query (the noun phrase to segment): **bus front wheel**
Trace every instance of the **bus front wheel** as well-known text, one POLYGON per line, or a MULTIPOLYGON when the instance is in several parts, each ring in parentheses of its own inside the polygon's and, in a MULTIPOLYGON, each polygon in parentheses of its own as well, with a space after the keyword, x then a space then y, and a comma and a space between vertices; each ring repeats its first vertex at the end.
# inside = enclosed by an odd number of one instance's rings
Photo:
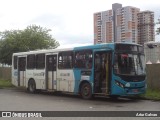
POLYGON ((116 100, 120 97, 117 95, 110 95, 110 97, 112 100, 116 100))
POLYGON ((81 91, 80 92, 83 99, 91 99, 92 98, 92 94, 91 85, 90 84, 86 82, 87 83, 83 83, 81 87, 81 91))
POLYGON ((36 91, 36 85, 34 80, 30 80, 28 84, 28 91, 31 93, 35 93, 36 91))

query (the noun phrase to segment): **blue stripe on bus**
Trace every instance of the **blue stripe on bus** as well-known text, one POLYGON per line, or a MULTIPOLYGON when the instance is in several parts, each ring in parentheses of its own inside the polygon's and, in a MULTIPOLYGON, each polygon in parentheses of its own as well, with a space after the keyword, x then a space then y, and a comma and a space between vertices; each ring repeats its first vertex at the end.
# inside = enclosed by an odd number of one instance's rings
POLYGON ((81 77, 80 74, 81 70, 74 68, 73 70, 75 82, 74 92, 76 95, 79 91, 79 85, 81 77))
MULTIPOLYGON (((80 87, 80 83, 82 82, 81 77, 81 73, 82 69, 80 69, 74 68, 73 73, 74 73, 75 83, 74 92, 76 95, 79 91, 80 87)), ((92 88, 92 93, 93 91, 93 84, 92 84, 94 79, 93 76, 94 76, 93 73, 94 72, 92 72, 91 76, 90 74, 89 80, 85 80, 89 82, 92 88)), ((90 71, 93 71, 93 68, 92 70, 90 71)), ((85 70, 84 68, 83 70, 85 70)))

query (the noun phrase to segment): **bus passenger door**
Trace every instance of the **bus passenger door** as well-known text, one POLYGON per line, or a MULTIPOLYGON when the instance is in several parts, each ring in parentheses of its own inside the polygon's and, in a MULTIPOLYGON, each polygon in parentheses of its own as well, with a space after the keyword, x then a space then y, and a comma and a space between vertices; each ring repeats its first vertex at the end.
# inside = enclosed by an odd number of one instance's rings
POLYGON ((51 90, 56 89, 56 85, 57 75, 57 55, 47 55, 46 58, 46 89, 47 89, 51 90))
POLYGON ((110 51, 96 51, 94 54, 94 92, 96 93, 100 93, 109 94, 110 90, 111 78, 112 65, 111 58, 112 54, 110 53, 113 53, 109 50, 110 51))
POLYGON ((19 57, 18 60, 18 86, 26 86, 26 57, 19 57))

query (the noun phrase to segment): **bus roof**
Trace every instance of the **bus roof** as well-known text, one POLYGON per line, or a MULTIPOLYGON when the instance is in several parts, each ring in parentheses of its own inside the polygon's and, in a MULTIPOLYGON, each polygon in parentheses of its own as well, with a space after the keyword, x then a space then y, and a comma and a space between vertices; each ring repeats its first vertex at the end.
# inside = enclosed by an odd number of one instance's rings
POLYGON ((63 49, 44 49, 40 50, 30 51, 24 52, 14 53, 13 56, 16 55, 23 55, 32 54, 45 53, 56 53, 62 51, 69 51, 74 49, 72 48, 67 48, 63 49))
POLYGON ((117 44, 129 44, 134 45, 138 45, 140 44, 132 43, 127 43, 117 42, 115 43, 104 43, 93 45, 83 46, 71 48, 63 48, 49 49, 44 49, 40 50, 30 51, 24 52, 14 53, 13 56, 18 55, 24 55, 31 54, 46 53, 57 53, 63 51, 79 50, 88 49, 94 49, 103 48, 101 49, 106 48, 114 49, 114 45, 117 44))

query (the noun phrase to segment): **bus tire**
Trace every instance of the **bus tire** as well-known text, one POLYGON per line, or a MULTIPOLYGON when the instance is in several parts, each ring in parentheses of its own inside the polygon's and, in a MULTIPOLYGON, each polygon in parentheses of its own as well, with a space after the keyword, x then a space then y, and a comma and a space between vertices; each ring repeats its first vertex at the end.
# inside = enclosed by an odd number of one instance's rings
POLYGON ((119 96, 117 95, 110 95, 109 97, 113 100, 118 100, 119 96))
POLYGON ((28 86, 28 91, 31 93, 35 93, 36 91, 36 85, 34 80, 32 78, 30 81, 29 79, 28 86))
POLYGON ((92 97, 92 92, 91 85, 88 83, 86 82, 82 84, 81 87, 80 92, 83 99, 91 99, 92 97))

